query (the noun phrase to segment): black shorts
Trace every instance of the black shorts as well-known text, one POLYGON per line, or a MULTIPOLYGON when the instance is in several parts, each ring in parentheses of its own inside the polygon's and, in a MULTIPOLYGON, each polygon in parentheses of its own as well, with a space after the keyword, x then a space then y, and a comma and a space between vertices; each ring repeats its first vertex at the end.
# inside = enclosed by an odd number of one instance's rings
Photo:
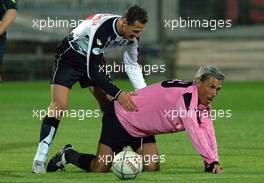
POLYGON ((118 119, 115 113, 114 106, 114 102, 112 102, 111 105, 105 113, 103 117, 103 121, 101 134, 99 142, 108 146, 112 149, 113 152, 117 153, 121 151, 122 151, 125 146, 129 146, 135 151, 142 145, 140 144, 151 143, 155 143, 156 141, 154 136, 143 137, 143 138, 138 137, 134 137, 129 134, 121 124, 118 119))
MULTIPOLYGON (((87 71, 87 57, 84 56, 80 54, 71 48, 68 42, 67 38, 65 38, 62 42, 56 49, 56 54, 55 56, 56 58, 54 66, 51 80, 51 84, 58 84, 66 87, 70 89, 71 89, 73 85, 77 82, 79 82, 82 89, 91 86, 96 86, 96 85, 93 81, 88 78, 87 71)), ((110 75, 107 75, 109 79, 110 79, 110 75)))

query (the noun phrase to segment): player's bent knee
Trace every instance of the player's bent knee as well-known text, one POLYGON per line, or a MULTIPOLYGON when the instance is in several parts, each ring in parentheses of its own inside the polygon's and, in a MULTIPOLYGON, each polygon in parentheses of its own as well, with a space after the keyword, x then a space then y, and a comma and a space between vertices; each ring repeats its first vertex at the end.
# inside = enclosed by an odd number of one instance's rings
POLYGON ((65 111, 67 108, 67 103, 56 102, 52 102, 50 106, 51 109, 56 110, 60 110, 65 111))
POLYGON ((63 117, 63 114, 66 109, 67 109, 67 105, 65 104, 59 104, 54 102, 53 101, 49 107, 48 114, 49 117, 55 117, 59 118, 63 117))

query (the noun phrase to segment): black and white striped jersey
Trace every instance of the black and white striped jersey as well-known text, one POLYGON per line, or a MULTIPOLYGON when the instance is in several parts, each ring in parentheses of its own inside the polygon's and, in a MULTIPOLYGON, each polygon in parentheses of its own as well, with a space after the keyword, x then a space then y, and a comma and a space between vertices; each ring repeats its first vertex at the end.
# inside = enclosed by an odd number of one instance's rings
POLYGON ((102 86, 107 84, 101 80, 106 77, 104 74, 99 72, 99 67, 102 62, 103 64, 103 57, 104 53, 118 47, 124 47, 123 61, 125 67, 130 66, 134 68, 125 70, 131 82, 135 89, 139 89, 146 86, 143 76, 141 68, 137 61, 138 53, 138 40, 136 39, 132 41, 126 39, 121 35, 117 32, 116 25, 117 20, 122 16, 110 14, 96 14, 91 16, 90 16, 77 27, 73 30, 68 38, 69 43, 72 48, 78 53, 87 57, 87 73, 88 77, 94 81, 106 91, 106 92, 114 97, 117 96, 120 91, 118 88, 114 88, 108 84, 108 86, 102 86))

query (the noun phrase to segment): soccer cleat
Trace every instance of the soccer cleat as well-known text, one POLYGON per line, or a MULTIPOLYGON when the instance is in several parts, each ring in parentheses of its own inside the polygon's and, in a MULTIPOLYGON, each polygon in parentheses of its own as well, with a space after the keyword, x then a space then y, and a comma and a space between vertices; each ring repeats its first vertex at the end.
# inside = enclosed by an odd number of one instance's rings
POLYGON ((50 160, 47 166, 47 172, 54 172, 58 170, 59 169, 64 170, 66 166, 67 163, 65 157, 65 152, 68 150, 73 149, 72 145, 71 144, 67 144, 50 160))
POLYGON ((45 162, 34 160, 33 162, 32 169, 32 173, 46 173, 45 164, 45 162))

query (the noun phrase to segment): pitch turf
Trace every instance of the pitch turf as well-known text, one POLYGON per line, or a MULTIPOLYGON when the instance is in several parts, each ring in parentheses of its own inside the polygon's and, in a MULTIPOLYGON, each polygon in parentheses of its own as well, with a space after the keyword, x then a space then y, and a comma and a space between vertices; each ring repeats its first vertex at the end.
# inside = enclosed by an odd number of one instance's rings
MULTIPOLYGON (((215 123, 221 163, 225 171, 223 175, 218 175, 203 173, 203 164, 201 159, 196 153, 187 137, 185 132, 174 134, 157 136, 158 145, 160 153, 166 156, 166 162, 161 164, 161 171, 153 173, 143 173, 138 176, 135 182, 216 182, 255 182, 264 182, 264 123, 263 119, 264 109, 263 103, 264 93, 264 81, 259 82, 225 82, 222 90, 219 95, 215 100, 213 105, 215 109, 232 109, 232 117, 217 119, 215 123)), ((50 98, 49 89, 49 82, 45 81, 41 82, 8 82, 0 83, 0 182, 6 182, 10 183, 19 182, 38 182, 63 183, 72 182, 76 183, 87 182, 120 182, 112 173, 103 174, 87 173, 81 171, 73 166, 69 166, 65 172, 61 172, 36 175, 31 173, 31 163, 36 150, 39 133, 40 121, 35 116, 33 119, 33 110, 44 109, 48 106, 50 98)), ((95 153, 100 132, 101 118, 91 118, 83 120, 79 120, 75 118, 65 118, 60 125, 57 135, 49 155, 51 156, 66 143, 72 143, 77 150, 85 152, 95 153)), ((78 85, 71 91, 69 109, 89 109, 93 110, 98 108, 95 100, 88 91, 79 89, 78 85)), ((126 90, 130 88, 128 83, 120 80, 117 84, 126 90)))

